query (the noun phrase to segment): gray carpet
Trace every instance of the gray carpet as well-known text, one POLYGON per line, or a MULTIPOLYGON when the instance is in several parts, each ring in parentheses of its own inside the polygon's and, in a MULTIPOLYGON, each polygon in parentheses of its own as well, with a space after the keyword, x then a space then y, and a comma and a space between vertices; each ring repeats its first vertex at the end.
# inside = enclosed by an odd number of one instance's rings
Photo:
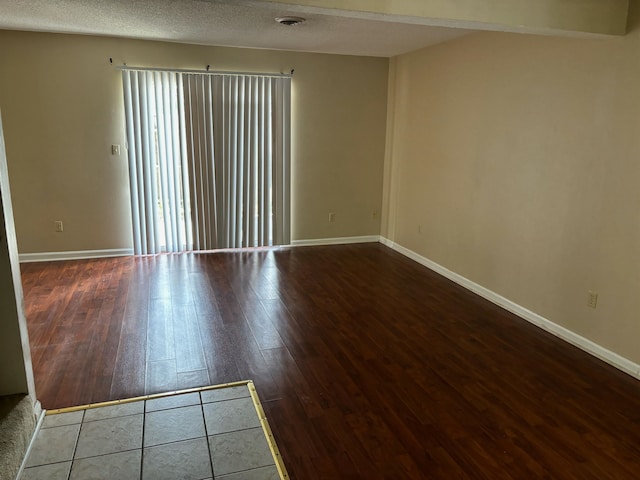
POLYGON ((13 395, 0 397, 0 479, 11 480, 15 479, 36 425, 36 419, 31 398, 27 395, 13 395))

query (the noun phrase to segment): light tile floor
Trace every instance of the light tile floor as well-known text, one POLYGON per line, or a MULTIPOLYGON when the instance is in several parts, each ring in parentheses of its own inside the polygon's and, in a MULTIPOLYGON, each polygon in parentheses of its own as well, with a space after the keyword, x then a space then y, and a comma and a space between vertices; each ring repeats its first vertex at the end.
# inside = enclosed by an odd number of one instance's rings
POLYGON ((29 454, 20 480, 141 480, 203 480, 207 479, 234 480, 280 480, 280 476, 247 385, 200 391, 51 415, 46 416, 29 454))

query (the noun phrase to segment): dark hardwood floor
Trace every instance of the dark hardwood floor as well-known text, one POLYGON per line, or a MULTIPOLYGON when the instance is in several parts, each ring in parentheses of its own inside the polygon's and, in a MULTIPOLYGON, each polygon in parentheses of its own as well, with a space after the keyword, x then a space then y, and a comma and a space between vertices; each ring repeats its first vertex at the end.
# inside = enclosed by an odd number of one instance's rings
POLYGON ((640 382, 544 332, 381 245, 363 245, 72 261, 21 265, 38 398, 47 409, 246 379, 254 381, 291 477, 297 479, 427 479, 640 479, 640 382))

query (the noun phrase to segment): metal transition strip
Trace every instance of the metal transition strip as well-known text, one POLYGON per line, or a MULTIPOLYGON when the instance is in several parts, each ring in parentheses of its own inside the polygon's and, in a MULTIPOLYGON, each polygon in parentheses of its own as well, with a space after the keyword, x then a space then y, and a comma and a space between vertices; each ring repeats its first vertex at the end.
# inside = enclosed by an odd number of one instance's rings
POLYGON ((273 458, 281 480, 289 480, 290 478, 288 474, 281 455, 258 396, 254 383, 250 380, 241 381, 216 385, 167 392, 142 396, 71 407, 49 410, 45 410, 45 415, 51 415, 116 405, 177 395, 240 386, 247 386, 264 434, 273 458))
POLYGON ((273 457, 281 479, 286 480, 290 478, 287 472, 277 445, 274 438, 267 419, 259 399, 254 384, 250 380, 247 384, 249 390, 265 436, 273 457))

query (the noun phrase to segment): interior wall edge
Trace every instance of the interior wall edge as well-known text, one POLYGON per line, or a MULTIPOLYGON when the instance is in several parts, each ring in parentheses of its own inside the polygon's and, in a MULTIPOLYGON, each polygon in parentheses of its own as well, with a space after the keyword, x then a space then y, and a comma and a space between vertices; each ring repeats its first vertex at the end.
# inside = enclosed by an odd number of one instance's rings
POLYGON ((396 212, 391 210, 391 204, 396 205, 395 190, 395 183, 393 182, 394 154, 394 149, 393 145, 395 133, 395 116, 397 112, 396 103, 396 86, 397 56, 389 59, 387 98, 386 127, 382 190, 382 198, 380 230, 380 235, 389 237, 393 237, 395 229, 396 212))
POLYGON ((385 237, 380 237, 380 243, 411 259, 476 294, 516 315, 526 321, 552 334, 558 338, 584 351, 635 378, 640 380, 640 365, 564 327, 514 302, 423 256, 385 237))

